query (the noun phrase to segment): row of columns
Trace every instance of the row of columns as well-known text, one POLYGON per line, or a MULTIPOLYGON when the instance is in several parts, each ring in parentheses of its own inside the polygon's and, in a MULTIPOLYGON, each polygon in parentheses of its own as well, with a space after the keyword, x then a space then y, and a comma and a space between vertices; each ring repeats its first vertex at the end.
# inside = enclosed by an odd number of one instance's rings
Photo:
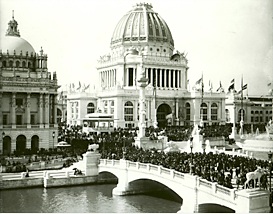
POLYGON ((183 85, 185 88, 185 81, 181 70, 167 69, 145 68, 146 73, 146 77, 148 77, 149 81, 149 83, 151 83, 157 87, 170 88, 182 88, 183 85))
POLYGON ((116 84, 116 69, 110 69, 112 70, 103 71, 99 73, 100 77, 99 78, 101 81, 101 87, 110 88, 110 87, 114 87, 116 84))
MULTIPOLYGON (((38 123, 41 124, 47 124, 51 123, 56 124, 57 122, 57 95, 43 94, 41 92, 38 98, 38 123)), ((10 120, 10 124, 12 125, 16 125, 16 106, 16 101, 17 95, 16 97, 16 92, 11 93, 11 97, 10 120)), ((31 124, 31 93, 26 93, 25 108, 26 124, 29 125, 31 124)), ((2 106, 3 98, 2 99, 2 94, 0 94, 0 106, 2 106)), ((0 114, 1 116, 0 120, 2 121, 2 114, 0 114)))
MULTIPOLYGON (((168 88, 185 88, 186 90, 186 77, 183 76, 183 74, 182 70, 166 69, 149 68, 145 68, 145 72, 146 76, 149 80, 149 83, 151 83, 157 87, 168 88)), ((101 82, 100 84, 102 88, 107 88, 116 87, 117 75, 116 69, 110 69, 112 70, 102 71, 99 73, 100 77, 99 77, 101 82)), ((135 67, 125 68, 124 72, 123 77, 124 75, 124 80, 123 84, 125 87, 128 86, 137 86, 137 68, 135 67)))

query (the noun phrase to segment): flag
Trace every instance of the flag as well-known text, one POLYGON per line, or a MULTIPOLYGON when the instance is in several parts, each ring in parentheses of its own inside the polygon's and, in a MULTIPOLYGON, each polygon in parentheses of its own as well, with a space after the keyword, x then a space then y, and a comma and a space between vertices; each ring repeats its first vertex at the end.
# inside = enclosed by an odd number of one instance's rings
POLYGON ((228 91, 233 90, 235 88, 235 84, 234 81, 236 80, 232 79, 230 85, 228 89, 228 91))
POLYGON ((212 83, 209 79, 209 91, 212 91, 213 88, 212 83))
POLYGON ((217 88, 217 92, 222 89, 222 85, 220 80, 220 85, 218 89, 217 88))
POLYGON ((196 88, 194 89, 198 91, 201 89, 203 93, 203 75, 197 82, 196 80, 195 86, 192 88, 196 88))
POLYGON ((63 91, 61 91, 59 98, 59 100, 63 99, 63 91))
POLYGON ((78 91, 81 87, 81 84, 79 80, 79 87, 77 89, 78 91))
POLYGON ((238 94, 242 93, 243 90, 247 89, 247 84, 246 84, 244 85, 243 85, 241 89, 238 93, 238 94))

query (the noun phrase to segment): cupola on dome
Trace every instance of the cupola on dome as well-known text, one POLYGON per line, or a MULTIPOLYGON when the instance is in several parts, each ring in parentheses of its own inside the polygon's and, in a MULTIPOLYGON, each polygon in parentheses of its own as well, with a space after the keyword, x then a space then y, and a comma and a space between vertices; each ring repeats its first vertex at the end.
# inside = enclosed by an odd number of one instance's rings
POLYGON ((35 51, 31 44, 24 39, 20 37, 20 34, 18 28, 17 29, 18 24, 16 20, 15 21, 14 16, 13 14, 12 19, 8 24, 8 27, 6 35, 3 37, 1 37, 0 48, 3 51, 1 52, 7 53, 11 55, 15 54, 17 55, 21 54, 24 55, 29 54, 27 55, 35 54, 35 51))
POLYGON ((166 43, 172 50, 174 46, 174 42, 170 31, 168 26, 164 20, 160 16, 160 15, 152 10, 152 5, 145 3, 140 3, 133 7, 134 8, 121 18, 121 19, 118 23, 113 33, 111 40, 111 47, 122 45, 126 45, 130 46, 135 44, 144 43, 166 43))

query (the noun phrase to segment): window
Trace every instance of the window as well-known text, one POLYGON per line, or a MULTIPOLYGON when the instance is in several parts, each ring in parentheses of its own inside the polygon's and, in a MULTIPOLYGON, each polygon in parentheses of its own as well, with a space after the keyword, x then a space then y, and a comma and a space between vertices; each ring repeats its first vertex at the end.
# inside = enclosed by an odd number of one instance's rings
POLYGON ((20 64, 20 62, 18 61, 16 61, 16 67, 19 68, 20 64))
POLYGON ((207 120, 207 104, 203 103, 201 105, 200 114, 203 120, 207 120))
POLYGON ((114 101, 111 101, 111 112, 109 113, 114 114, 114 101))
POLYGON ((87 108, 87 114, 92 113, 96 112, 95 111, 95 107, 93 103, 88 103, 87 108))
POLYGON ((211 120, 217 120, 218 118, 218 107, 216 103, 213 103, 211 106, 211 120))
POLYGON ((228 109, 225 109, 226 121, 226 122, 230 122, 230 113, 228 109))
POLYGON ((8 123, 8 115, 4 114, 3 117, 3 125, 7 125, 8 123))
POLYGON ((33 124, 35 124, 35 115, 33 114, 31 114, 31 119, 30 123, 33 124))
POLYGON ((191 107, 189 103, 186 103, 185 107, 186 109, 186 120, 188 120, 189 122, 191 115, 191 107))
POLYGON ((107 101, 103 101, 104 109, 104 113, 106 113, 107 115, 108 111, 108 102, 107 101))
POLYGON ((133 106, 132 102, 128 101, 127 101, 124 106, 124 120, 127 121, 133 121, 133 106))
POLYGON ((16 98, 16 106, 23 106, 23 99, 21 98, 16 98))
POLYGON ((22 115, 16 115, 16 125, 22 125, 22 115))

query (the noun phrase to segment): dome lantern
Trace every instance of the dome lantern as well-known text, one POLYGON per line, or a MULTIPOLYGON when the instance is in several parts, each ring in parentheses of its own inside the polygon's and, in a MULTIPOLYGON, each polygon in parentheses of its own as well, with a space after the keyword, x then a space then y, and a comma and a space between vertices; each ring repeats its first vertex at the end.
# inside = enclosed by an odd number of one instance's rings
POLYGON ((8 25, 8 29, 6 33, 6 36, 15 36, 20 37, 20 34, 18 29, 17 28, 18 24, 16 20, 14 18, 14 9, 12 12, 12 19, 13 20, 9 21, 8 25))

